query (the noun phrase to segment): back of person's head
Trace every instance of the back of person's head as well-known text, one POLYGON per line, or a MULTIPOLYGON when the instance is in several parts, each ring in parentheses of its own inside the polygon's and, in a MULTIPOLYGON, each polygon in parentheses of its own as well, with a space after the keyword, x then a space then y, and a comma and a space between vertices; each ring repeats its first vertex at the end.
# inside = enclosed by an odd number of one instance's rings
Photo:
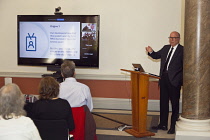
POLYGON ((11 83, 4 86, 0 89, 0 115, 3 119, 7 120, 12 118, 14 117, 25 116, 26 114, 26 113, 23 108, 25 103, 24 101, 24 97, 20 89, 16 84, 11 83))
POLYGON ((66 60, 62 63, 61 67, 61 71, 62 75, 64 78, 73 77, 75 73, 75 63, 72 61, 66 60))
POLYGON ((58 96, 59 92, 59 83, 54 79, 56 78, 50 77, 45 77, 43 78, 42 78, 39 84, 39 94, 40 94, 39 98, 42 99, 49 99, 56 98, 58 96))

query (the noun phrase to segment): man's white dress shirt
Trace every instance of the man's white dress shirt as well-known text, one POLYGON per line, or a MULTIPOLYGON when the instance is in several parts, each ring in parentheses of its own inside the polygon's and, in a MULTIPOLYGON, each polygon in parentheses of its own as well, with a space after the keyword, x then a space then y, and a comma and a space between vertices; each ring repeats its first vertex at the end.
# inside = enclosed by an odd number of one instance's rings
POLYGON ((67 78, 66 77, 65 81, 60 84, 60 90, 59 97, 63 99, 66 99, 72 107, 80 107, 84 105, 87 105, 90 111, 92 111, 93 107, 92 99, 89 87, 87 85, 77 82, 75 78, 71 77, 67 78))
MULTIPOLYGON (((168 67, 173 56, 175 51, 176 51, 176 49, 179 44, 178 44, 174 46, 173 49, 172 53, 169 59, 168 66, 167 64, 167 69, 165 70, 168 70, 168 67)), ((170 51, 172 47, 172 45, 168 52, 167 57, 168 57, 170 51)), ((166 57, 166 59, 167 59, 167 58, 166 57)))

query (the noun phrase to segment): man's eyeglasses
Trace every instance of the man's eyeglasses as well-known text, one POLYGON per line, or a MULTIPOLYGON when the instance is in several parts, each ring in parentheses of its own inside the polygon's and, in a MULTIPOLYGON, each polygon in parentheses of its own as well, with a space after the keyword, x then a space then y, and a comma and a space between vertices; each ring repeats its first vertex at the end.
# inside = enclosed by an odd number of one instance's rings
POLYGON ((181 37, 179 37, 167 37, 170 39, 177 39, 181 37))

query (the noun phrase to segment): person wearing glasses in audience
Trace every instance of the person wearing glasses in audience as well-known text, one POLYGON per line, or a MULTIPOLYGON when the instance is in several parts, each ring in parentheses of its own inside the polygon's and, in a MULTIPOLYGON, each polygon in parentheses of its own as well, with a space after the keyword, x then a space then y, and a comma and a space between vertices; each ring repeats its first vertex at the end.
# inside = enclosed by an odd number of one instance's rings
POLYGON ((179 105, 180 93, 181 87, 183 83, 183 46, 179 44, 180 42, 180 35, 178 32, 175 31, 171 32, 169 38, 169 43, 171 44, 163 46, 163 48, 156 52, 149 46, 145 48, 148 53, 148 55, 154 59, 161 59, 160 70, 160 79, 159 83, 160 89, 160 122, 158 126, 153 126, 152 129, 156 129, 156 130, 160 129, 163 130, 167 130, 169 131, 166 133, 170 134, 174 134, 175 132, 175 126, 177 119, 178 121, 179 113, 179 105), (170 129, 168 130, 168 123, 169 105, 169 99, 171 102, 172 108, 172 112, 170 129))
POLYGON ((70 131, 74 130, 75 124, 74 126, 74 121, 71 107, 67 100, 66 100, 59 98, 58 99, 59 89, 59 83, 52 77, 45 77, 41 79, 39 86, 39 94, 40 92, 39 100, 36 101, 33 106, 32 113, 32 119, 41 120, 66 120, 68 127, 69 131, 70 131))
POLYGON ((35 125, 32 120, 28 117, 26 117, 26 113, 23 108, 25 102, 24 101, 24 96, 19 88, 16 84, 11 84, 4 85, 0 90, 0 140, 41 140, 41 138, 37 129, 35 125))

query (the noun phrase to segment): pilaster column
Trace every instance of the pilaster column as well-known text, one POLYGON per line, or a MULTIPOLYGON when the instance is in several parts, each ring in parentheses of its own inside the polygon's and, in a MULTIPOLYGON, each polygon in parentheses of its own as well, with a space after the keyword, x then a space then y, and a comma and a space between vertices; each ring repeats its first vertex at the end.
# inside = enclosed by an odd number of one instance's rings
POLYGON ((182 113, 180 119, 176 124, 176 140, 189 140, 185 137, 180 136, 188 134, 190 140, 199 139, 195 133, 199 133, 199 137, 201 135, 208 134, 208 140, 210 136, 210 0, 185 0, 185 27, 184 50, 184 67, 183 80, 184 86, 183 84, 182 105, 182 113))

